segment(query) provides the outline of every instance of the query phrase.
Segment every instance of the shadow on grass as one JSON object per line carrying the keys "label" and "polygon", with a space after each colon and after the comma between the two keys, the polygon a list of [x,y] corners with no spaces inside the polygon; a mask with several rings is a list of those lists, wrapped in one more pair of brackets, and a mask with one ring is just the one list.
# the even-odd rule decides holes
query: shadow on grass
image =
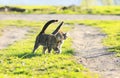
{"label": "shadow on grass", "polygon": [[[39,53],[32,54],[34,53],[26,52],[23,53],[19,52],[21,53],[12,54],[12,56],[15,56],[19,58],[25,59],[34,57],[38,56],[40,57],[45,54],[40,53],[38,54]],[[74,55],[74,51],[72,49],[68,49],[70,50],[67,50],[61,54],[70,55]],[[44,55],[48,54],[50,53],[47,53]]]}
{"label": "shadow on grass", "polygon": [[69,55],[74,55],[74,50],[71,49],[66,51],[62,54]]}
{"label": "shadow on grass", "polygon": [[29,53],[25,52],[27,53],[16,54],[13,56],[17,56],[18,58],[27,59],[25,58],[30,58],[38,56],[42,56],[42,54],[37,54]]}
{"label": "shadow on grass", "polygon": [[120,53],[120,46],[116,46],[116,47],[109,48],[109,50],[107,51],[114,52]]}

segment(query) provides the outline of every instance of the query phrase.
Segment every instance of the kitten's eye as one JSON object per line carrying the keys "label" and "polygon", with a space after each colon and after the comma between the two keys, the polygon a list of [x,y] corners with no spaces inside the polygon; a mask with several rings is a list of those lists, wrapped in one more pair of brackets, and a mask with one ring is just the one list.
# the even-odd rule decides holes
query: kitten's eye
{"label": "kitten's eye", "polygon": [[58,44],[60,41],[57,41]]}

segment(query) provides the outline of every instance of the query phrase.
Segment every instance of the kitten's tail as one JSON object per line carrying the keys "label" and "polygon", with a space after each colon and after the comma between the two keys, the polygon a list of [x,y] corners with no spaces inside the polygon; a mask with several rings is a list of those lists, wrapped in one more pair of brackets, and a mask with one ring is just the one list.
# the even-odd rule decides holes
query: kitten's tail
{"label": "kitten's tail", "polygon": [[52,32],[52,34],[56,34],[59,30],[63,24],[65,22],[62,21],[56,29],[56,30]]}
{"label": "kitten's tail", "polygon": [[40,33],[40,34],[45,33],[45,31],[50,24],[58,21],[59,20],[51,20],[47,22],[42,29]]}

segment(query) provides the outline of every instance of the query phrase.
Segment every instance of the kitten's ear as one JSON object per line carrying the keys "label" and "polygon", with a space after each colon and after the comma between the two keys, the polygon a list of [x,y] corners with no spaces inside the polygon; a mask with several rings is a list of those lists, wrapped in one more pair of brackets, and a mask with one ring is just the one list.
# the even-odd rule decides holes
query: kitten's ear
{"label": "kitten's ear", "polygon": [[64,33],[63,36],[64,36],[64,40],[68,37],[68,33]]}
{"label": "kitten's ear", "polygon": [[64,22],[62,21],[59,25],[55,30],[55,31],[52,32],[53,35],[55,35],[60,29]]}

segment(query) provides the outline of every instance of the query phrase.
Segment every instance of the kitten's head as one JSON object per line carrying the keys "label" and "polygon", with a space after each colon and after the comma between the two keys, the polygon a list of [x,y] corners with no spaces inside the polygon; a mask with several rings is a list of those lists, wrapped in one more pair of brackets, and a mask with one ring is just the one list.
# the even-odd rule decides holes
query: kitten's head
{"label": "kitten's head", "polygon": [[54,51],[56,51],[56,53],[61,53],[61,47],[64,41],[67,37],[67,33],[62,32],[58,32],[55,36],[57,41],[56,44],[55,48],[54,46]]}
{"label": "kitten's head", "polygon": [[67,38],[67,33],[62,32],[58,32],[56,35],[57,41],[64,40]]}

